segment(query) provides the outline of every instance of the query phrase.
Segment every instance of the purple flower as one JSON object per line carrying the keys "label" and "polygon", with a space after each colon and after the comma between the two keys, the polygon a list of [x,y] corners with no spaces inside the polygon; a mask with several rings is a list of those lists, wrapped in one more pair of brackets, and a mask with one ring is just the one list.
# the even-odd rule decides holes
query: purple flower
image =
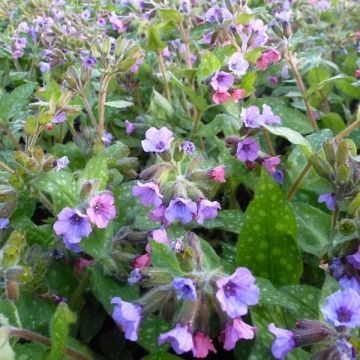
{"label": "purple flower", "polygon": [[280,116],[276,115],[274,115],[271,109],[271,107],[265,104],[262,107],[263,111],[262,115],[264,123],[268,125],[275,124],[279,124],[281,123],[281,119]]}
{"label": "purple flower", "polygon": [[20,22],[17,28],[18,33],[19,32],[22,32],[27,33],[29,30],[30,29],[27,23],[23,21],[24,22]]}
{"label": "purple flower", "polygon": [[56,114],[52,120],[53,123],[57,124],[64,123],[66,121],[67,117],[67,116],[65,112],[62,111],[57,114]]}
{"label": "purple flower", "polygon": [[111,220],[115,218],[116,214],[116,209],[114,205],[114,196],[109,192],[105,192],[96,196],[90,200],[89,205],[86,211],[89,218],[91,222],[95,224],[99,228],[106,228]]}
{"label": "purple flower", "polygon": [[188,300],[195,301],[197,297],[196,289],[194,283],[191,279],[185,278],[177,278],[172,281],[173,286],[176,291],[178,300]]}
{"label": "purple flower", "polygon": [[24,54],[25,53],[21,50],[17,50],[19,49],[15,50],[12,53],[12,54],[13,59],[16,59],[21,58]]}
{"label": "purple flower", "polygon": [[326,299],[325,304],[321,307],[321,311],[326,321],[333,324],[335,326],[345,326],[351,328],[355,328],[360,326],[360,296],[355,290],[351,289],[347,289],[345,290],[340,290],[331,295]]}
{"label": "purple flower", "polygon": [[229,63],[229,68],[235,75],[239,77],[245,75],[249,67],[249,64],[247,60],[246,60],[241,52],[235,52],[231,57]]}
{"label": "purple flower", "polygon": [[268,80],[269,84],[273,86],[277,85],[279,81],[278,77],[274,75],[270,75],[269,77],[268,75]]}
{"label": "purple flower", "polygon": [[105,146],[109,146],[111,143],[113,139],[113,135],[110,133],[106,131],[104,131],[102,135],[102,138],[101,139]]}
{"label": "purple flower", "polygon": [[208,22],[218,22],[222,23],[225,21],[231,20],[233,17],[231,13],[224,7],[211,7],[205,14],[205,20]]}
{"label": "purple flower", "polygon": [[181,324],[177,324],[175,328],[167,332],[160,335],[158,339],[159,346],[167,342],[170,342],[172,347],[177,354],[181,354],[192,350],[194,345],[193,344],[193,339],[191,334],[189,331],[189,326],[187,325],[182,326]]}
{"label": "purple flower", "polygon": [[[170,241],[167,235],[167,233],[166,229],[162,228],[158,228],[160,229],[153,230],[151,233],[151,236],[154,240],[155,242],[165,244],[170,244]],[[151,249],[150,250],[150,245],[149,241],[145,248],[146,250],[146,251],[150,253]]]}
{"label": "purple flower", "polygon": [[360,295],[360,284],[356,277],[354,276],[343,275],[338,281],[339,284],[342,289],[351,289],[355,291]]}
{"label": "purple flower", "polygon": [[82,66],[87,69],[90,70],[95,66],[96,62],[96,58],[92,57],[93,56],[89,56],[85,58],[82,63]]}
{"label": "purple flower", "polygon": [[225,325],[224,338],[224,349],[228,351],[234,349],[238,340],[243,339],[253,339],[255,334],[255,328],[247,324],[240,319],[242,318],[234,319],[232,323],[228,323]]}
{"label": "purple flower", "polygon": [[143,184],[137,181],[137,185],[132,186],[132,195],[140,197],[140,201],[142,205],[146,206],[150,206],[153,205],[157,207],[161,205],[163,196],[160,192],[159,187],[157,184],[152,182]]}
{"label": "purple flower", "polygon": [[329,10],[331,7],[331,6],[328,0],[322,0],[318,1],[316,5],[317,5],[317,7],[321,12]]}
{"label": "purple flower", "polygon": [[127,120],[125,120],[125,131],[126,135],[130,135],[135,131],[136,127],[136,125]]}
{"label": "purple flower", "polygon": [[56,171],[59,171],[67,167],[70,162],[67,156],[65,156],[56,160],[55,163]]}
{"label": "purple flower", "polygon": [[334,211],[336,208],[336,200],[335,193],[324,193],[319,196],[318,201],[320,203],[325,203],[328,209],[332,211]]}
{"label": "purple flower", "polygon": [[91,13],[89,9],[86,9],[82,12],[81,17],[83,20],[87,20],[91,17]]}
{"label": "purple flower", "polygon": [[238,267],[233,275],[219,279],[216,282],[218,289],[216,297],[222,309],[229,317],[234,318],[247,314],[249,305],[254,305],[258,303],[259,299],[259,288],[255,283],[255,279],[247,268]]}
{"label": "purple flower", "polygon": [[161,204],[161,205],[150,211],[149,216],[150,219],[155,222],[159,221],[163,223],[167,223],[167,222],[164,216],[165,215],[166,207],[164,204]]}
{"label": "purple flower", "polygon": [[27,39],[25,37],[22,37],[15,39],[15,44],[14,42],[16,49],[20,49],[20,50],[25,48],[27,43]]}
{"label": "purple flower", "polygon": [[6,229],[9,225],[9,219],[7,218],[0,218],[0,230]]}
{"label": "purple flower", "polygon": [[97,25],[101,27],[105,26],[107,21],[105,18],[99,18],[97,21]]}
{"label": "purple flower", "polygon": [[360,270],[360,245],[358,249],[354,254],[347,256],[347,260],[349,264],[351,264],[354,269],[359,270]]}
{"label": "purple flower", "polygon": [[126,28],[123,22],[118,18],[114,12],[113,11],[109,17],[109,21],[112,25],[112,29],[117,31],[119,32],[123,32],[127,29]]}
{"label": "purple flower", "polygon": [[216,91],[223,92],[227,92],[228,89],[233,85],[234,81],[234,77],[230,74],[223,71],[217,71],[211,80],[211,84],[212,88]]}
{"label": "purple flower", "polygon": [[250,107],[242,109],[240,117],[243,122],[244,126],[248,128],[260,128],[260,127],[263,123],[263,118],[260,114],[260,109],[256,106],[250,106]]}
{"label": "purple flower", "polygon": [[141,305],[129,303],[124,301],[119,297],[115,297],[111,299],[111,303],[116,305],[113,310],[112,317],[118,326],[123,330],[125,334],[125,338],[132,341],[137,341],[138,337],[138,333],[141,319],[141,315],[142,309]]}
{"label": "purple flower", "polygon": [[190,223],[196,215],[197,211],[197,207],[196,203],[189,199],[185,199],[178,197],[173,200],[171,200],[165,212],[165,217],[168,222],[171,223],[177,220],[181,221],[184,224]]}
{"label": "purple flower", "polygon": [[45,62],[40,62],[39,64],[41,73],[45,73],[50,71],[51,67],[51,65],[49,63]]}
{"label": "purple flower", "polygon": [[342,260],[336,257],[335,256],[332,260],[330,265],[329,268],[333,277],[337,280],[338,280],[343,276],[344,276],[346,272],[345,265]]}
{"label": "purple flower", "polygon": [[264,160],[262,164],[267,170],[270,174],[270,175],[274,175],[276,172],[277,171],[276,166],[280,164],[281,162],[280,156],[274,156],[264,159]]}
{"label": "purple flower", "polygon": [[128,283],[132,285],[138,282],[142,279],[142,276],[140,270],[138,268],[134,268],[136,269],[132,270],[128,278]]}
{"label": "purple flower", "polygon": [[163,127],[159,130],[153,127],[146,131],[146,139],[141,141],[144,152],[152,152],[161,153],[170,149],[170,145],[174,138],[172,132],[165,127]]}
{"label": "purple flower", "polygon": [[276,170],[274,174],[273,175],[274,180],[279,184],[283,184],[284,179],[284,175],[282,170]]}
{"label": "purple flower", "polygon": [[210,201],[207,199],[202,199],[199,204],[197,217],[196,219],[199,224],[203,224],[205,219],[211,219],[216,217],[218,212],[221,208],[220,204],[216,201]]}
{"label": "purple flower", "polygon": [[255,140],[251,138],[248,138],[244,140],[240,140],[237,147],[237,158],[241,161],[245,162],[246,161],[253,161],[257,159],[259,150],[260,150],[260,146],[258,144]]}
{"label": "purple flower", "polygon": [[180,145],[180,149],[187,155],[192,155],[195,151],[196,148],[195,147],[194,143],[190,142],[192,141],[184,140]]}
{"label": "purple flower", "polygon": [[57,215],[58,219],[55,223],[53,227],[55,232],[57,236],[63,236],[63,241],[66,247],[74,251],[79,252],[80,250],[79,244],[82,238],[88,236],[92,231],[91,225],[87,216],[83,214],[78,210],[66,207]]}
{"label": "purple flower", "polygon": [[272,323],[268,325],[268,329],[272,334],[276,336],[271,349],[272,353],[275,358],[283,360],[291,350],[292,351],[296,346],[294,335],[291,331],[284,329],[278,328]]}
{"label": "purple flower", "polygon": [[356,352],[354,347],[348,342],[347,342],[345,338],[342,338],[336,341],[335,347],[338,353],[340,359],[349,360],[356,360]]}

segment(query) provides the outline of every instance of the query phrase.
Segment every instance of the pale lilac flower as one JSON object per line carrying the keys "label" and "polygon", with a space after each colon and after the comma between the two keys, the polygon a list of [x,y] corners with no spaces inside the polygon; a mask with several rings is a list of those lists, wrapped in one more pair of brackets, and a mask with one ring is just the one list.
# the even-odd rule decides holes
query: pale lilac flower
{"label": "pale lilac flower", "polygon": [[336,197],[334,193],[324,193],[319,196],[318,201],[320,203],[325,203],[327,207],[330,211],[334,211],[336,208],[337,203],[336,201]]}
{"label": "pale lilac flower", "polygon": [[199,224],[203,224],[206,219],[211,219],[216,217],[218,212],[221,208],[219,202],[215,201],[210,201],[207,199],[202,199],[199,204],[198,211],[196,219]]}
{"label": "pale lilac flower", "polygon": [[15,59],[21,58],[24,54],[25,53],[21,50],[16,49],[16,51],[15,49],[12,53],[12,58]]}
{"label": "pale lilac flower", "polygon": [[[161,228],[154,230],[151,232],[151,236],[155,242],[164,244],[169,245],[170,243],[170,241],[167,235],[167,232],[165,228]],[[150,243],[148,242],[145,249],[149,254],[151,250],[150,246]]]}
{"label": "pale lilac flower", "polygon": [[211,339],[206,334],[202,332],[198,332],[193,337],[193,342],[194,346],[193,349],[193,356],[196,358],[206,358],[208,355],[210,351],[217,353],[216,349],[214,347]]}
{"label": "pale lilac flower", "polygon": [[197,297],[196,289],[193,280],[186,278],[177,278],[172,281],[172,285],[176,291],[178,300],[188,300],[195,301]]}
{"label": "pale lilac flower", "polygon": [[119,19],[113,11],[109,17],[109,21],[112,25],[112,29],[117,31],[119,32],[123,32],[127,29],[126,28],[122,20]]}
{"label": "pale lilac flower", "polygon": [[249,63],[246,59],[245,61],[244,55],[240,52],[235,52],[231,57],[229,63],[229,68],[235,75],[239,77],[245,75],[249,67]]}
{"label": "pale lilac flower", "polygon": [[357,270],[360,270],[360,245],[358,249],[354,254],[347,256],[347,262],[352,265],[353,268]]}
{"label": "pale lilac flower", "polygon": [[64,11],[63,11],[59,9],[55,8],[52,12],[54,16],[57,20],[62,20],[60,19],[64,18]]}
{"label": "pale lilac flower", "polygon": [[205,20],[208,22],[212,22],[210,23],[217,22],[222,23],[229,20],[232,20],[233,17],[231,13],[224,7],[211,7],[205,14]]}
{"label": "pale lilac flower", "polygon": [[351,343],[347,342],[345,338],[340,338],[342,339],[337,340],[335,344],[335,347],[337,351],[339,357],[338,358],[342,360],[356,360],[356,351],[354,347]]}
{"label": "pale lilac flower", "polygon": [[106,228],[111,220],[115,218],[116,214],[116,209],[114,205],[115,200],[113,195],[109,192],[104,192],[104,193],[97,195],[89,201],[89,206],[86,211],[89,218],[91,222],[95,224],[99,228]]}
{"label": "pale lilac flower", "polygon": [[67,167],[70,162],[67,156],[63,156],[55,161],[55,163],[56,171],[58,172],[63,169]]}
{"label": "pale lilac flower", "polygon": [[7,218],[0,218],[0,230],[2,230],[6,229],[9,225],[9,219]]}
{"label": "pale lilac flower", "polygon": [[184,224],[189,224],[196,215],[197,211],[197,207],[196,203],[189,199],[185,199],[178,197],[173,200],[171,200],[165,212],[165,217],[168,222],[171,223],[178,220]]}
{"label": "pale lilac flower", "polygon": [[89,9],[86,9],[82,12],[81,17],[83,20],[87,20],[91,17],[91,13]]}
{"label": "pale lilac flower", "polygon": [[141,141],[144,152],[154,152],[161,153],[169,150],[172,142],[174,138],[172,132],[165,127],[163,127],[159,130],[153,127],[146,131],[146,139]]}
{"label": "pale lilac flower", "polygon": [[160,335],[158,339],[159,346],[167,342],[170,342],[173,349],[177,354],[181,354],[192,350],[194,346],[192,336],[189,330],[189,326],[185,325],[177,324],[175,328],[167,332]]}
{"label": "pale lilac flower", "polygon": [[92,231],[91,225],[89,219],[87,215],[83,214],[78,210],[66,207],[58,214],[57,218],[58,218],[53,227],[55,232],[59,236],[63,236],[63,241],[66,247],[78,253],[80,250],[79,244],[82,238],[89,236]]}
{"label": "pale lilac flower", "polygon": [[260,114],[260,109],[256,106],[253,105],[247,108],[243,108],[241,112],[240,117],[245,127],[250,128],[260,128],[260,127],[263,123],[263,118]]}
{"label": "pale lilac flower", "polygon": [[237,157],[239,160],[244,162],[249,161],[254,161],[257,159],[260,148],[259,144],[253,139],[252,138],[248,138],[244,140],[240,140],[237,147]]}
{"label": "pale lilac flower", "polygon": [[40,62],[39,65],[40,67],[40,71],[43,73],[49,72],[51,68],[51,65],[49,63],[45,62]]}
{"label": "pale lilac flower", "polygon": [[265,158],[262,164],[267,170],[270,174],[270,175],[274,175],[276,172],[277,171],[276,166],[278,166],[281,162],[280,156],[275,156],[271,157]]}
{"label": "pale lilac flower", "polygon": [[167,223],[167,220],[165,218],[166,205],[162,204],[161,205],[150,211],[149,216],[150,219],[155,222],[159,221],[163,223],[163,224]]}
{"label": "pale lilac flower", "polygon": [[138,282],[142,279],[142,276],[140,270],[138,268],[134,268],[136,269],[132,270],[128,278],[128,282],[131,286],[132,285]]}
{"label": "pale lilac flower", "polygon": [[320,12],[321,10],[321,12],[329,10],[331,7],[331,6],[328,0],[321,0],[319,1],[318,1],[316,5]]}
{"label": "pale lilac flower", "polygon": [[20,22],[17,28],[18,33],[19,32],[23,32],[25,33],[29,32],[30,29],[28,24],[27,23],[23,21],[24,22]]}
{"label": "pale lilac flower", "polygon": [[196,148],[195,147],[194,143],[190,142],[192,141],[184,140],[180,145],[180,149],[187,155],[192,155],[195,151]]}
{"label": "pale lilac flower", "polygon": [[268,325],[268,329],[272,334],[276,336],[271,349],[273,356],[278,359],[284,360],[289,352],[291,352],[296,346],[294,335],[291,331],[284,329],[278,328],[272,323]]}
{"label": "pale lilac flower", "polygon": [[255,279],[249,270],[244,267],[238,267],[233,275],[219,279],[216,283],[218,290],[216,294],[216,297],[223,311],[230,317],[234,319],[243,315],[247,314],[249,305],[254,305],[258,303],[259,299],[259,288],[255,283]]}
{"label": "pale lilac flower", "polygon": [[360,295],[360,284],[356,277],[354,276],[343,275],[338,281],[339,284],[341,288],[345,290],[347,289],[351,289],[355,291]]}
{"label": "pale lilac flower", "polygon": [[230,74],[223,71],[217,71],[211,80],[211,85],[214,90],[220,92],[227,92],[229,88],[233,85],[234,81],[234,77]]}
{"label": "pale lilac flower", "polygon": [[52,120],[53,123],[57,124],[64,123],[66,121],[67,117],[67,116],[65,112],[62,111],[57,114],[56,114]]}
{"label": "pale lilac flower", "polygon": [[143,184],[137,181],[137,185],[132,186],[132,195],[134,196],[138,196],[140,199],[141,204],[145,206],[149,206],[153,205],[157,207],[161,205],[162,201],[163,195],[161,195],[159,187],[157,184],[152,182]]}
{"label": "pale lilac flower", "polygon": [[321,311],[326,321],[336,326],[345,326],[351,328],[355,328],[360,326],[360,296],[355,290],[351,289],[344,290],[340,290],[331,295],[326,299],[325,304],[321,307]]}
{"label": "pale lilac flower", "polygon": [[118,326],[124,331],[126,339],[132,341],[138,341],[138,335],[141,318],[142,309],[141,305],[131,303],[124,301],[119,297],[113,297],[110,304],[116,304],[113,310],[112,317]]}
{"label": "pale lilac flower", "polygon": [[126,135],[130,135],[135,131],[136,127],[136,125],[127,120],[126,119],[124,123],[125,125],[125,131]]}
{"label": "pale lilac flower", "polygon": [[236,318],[230,323],[226,323],[225,327],[224,336],[224,349],[228,351],[234,349],[238,340],[243,339],[249,340],[254,338],[255,332],[255,328],[247,324],[240,319],[242,318]]}
{"label": "pale lilac flower", "polygon": [[94,65],[95,67],[96,62],[96,58],[92,57],[93,56],[89,56],[87,57],[83,60],[82,65],[85,68],[89,70],[93,69]]}
{"label": "pale lilac flower", "polygon": [[99,18],[97,21],[97,25],[101,27],[105,26],[107,21],[105,18]]}
{"label": "pale lilac flower", "polygon": [[16,38],[14,44],[16,48],[16,49],[20,49],[20,50],[25,48],[27,43],[27,39],[24,37],[19,37],[21,38]]}
{"label": "pale lilac flower", "polygon": [[113,135],[110,133],[106,131],[104,131],[102,135],[102,138],[101,139],[105,146],[109,146],[111,143],[113,139]]}
{"label": "pale lilac flower", "polygon": [[269,125],[274,124],[279,124],[281,123],[281,119],[280,116],[276,115],[273,114],[271,107],[265,104],[262,107],[263,110],[262,115],[263,120],[265,124]]}

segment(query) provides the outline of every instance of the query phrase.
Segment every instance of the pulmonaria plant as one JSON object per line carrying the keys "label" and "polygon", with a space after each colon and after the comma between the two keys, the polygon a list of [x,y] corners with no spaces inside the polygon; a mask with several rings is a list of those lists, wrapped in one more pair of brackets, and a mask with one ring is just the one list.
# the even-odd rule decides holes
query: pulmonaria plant
{"label": "pulmonaria plant", "polygon": [[210,182],[225,182],[224,175],[225,171],[222,165],[206,170],[198,169],[202,159],[196,154],[195,145],[187,140],[177,145],[172,132],[164,127],[160,129],[151,128],[146,131],[146,139],[142,141],[143,151],[156,154],[156,163],[151,165],[140,174],[140,178],[149,181],[145,183],[138,182],[132,189],[132,195],[139,197],[141,205],[154,207],[150,214],[151,220],[160,221],[166,226],[177,221],[187,225],[194,220],[201,224],[207,219],[215,218],[221,207],[217,201],[211,201],[205,197],[210,191]]}
{"label": "pulmonaria plant", "polygon": [[[153,251],[162,248],[161,252],[175,254],[174,265],[180,267],[182,275],[178,276],[167,269],[148,264],[138,270],[140,277],[137,283],[151,289],[131,305],[116,298],[111,302],[117,304],[114,308],[113,317],[125,333],[125,337],[130,340],[136,339],[140,327],[139,322],[151,313],[159,311],[167,318],[173,317],[174,327],[170,330],[161,334],[158,339],[159,345],[169,342],[176,354],[182,354],[191,351],[196,358],[204,358],[211,352],[216,352],[212,339],[213,331],[210,332],[210,319],[216,316],[218,320],[217,332],[225,350],[233,350],[239,339],[254,339],[256,328],[243,321],[242,317],[248,313],[249,307],[257,304],[259,300],[259,288],[254,277],[247,268],[238,267],[232,275],[227,275],[219,268],[210,268],[205,255],[201,248],[201,241],[194,233],[188,233],[186,238],[182,242],[182,248],[178,250],[175,243],[168,239],[165,231],[161,231],[152,235],[154,239],[150,244],[149,252],[153,256]],[[125,312],[126,307],[130,309]]]}

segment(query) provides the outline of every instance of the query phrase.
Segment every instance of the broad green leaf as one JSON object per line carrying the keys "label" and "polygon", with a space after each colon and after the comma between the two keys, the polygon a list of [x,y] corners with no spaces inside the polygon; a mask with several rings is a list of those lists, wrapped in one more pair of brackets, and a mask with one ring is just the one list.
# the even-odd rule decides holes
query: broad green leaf
{"label": "broad green leaf", "polygon": [[213,248],[209,243],[202,239],[200,239],[200,243],[202,254],[200,262],[205,270],[211,271],[215,269],[220,267],[220,260],[218,256]]}
{"label": "broad green leaf", "polygon": [[236,24],[240,24],[245,25],[249,23],[250,21],[254,16],[255,15],[247,13],[243,12],[245,13],[241,13],[236,16]]}
{"label": "broad green leaf", "polygon": [[50,353],[47,357],[47,360],[60,360],[64,358],[65,353],[66,343],[69,333],[69,325],[76,321],[76,317],[74,313],[69,309],[67,303],[60,303],[57,308],[55,313],[51,321],[50,326],[51,348]]}
{"label": "broad green leaf", "polygon": [[209,51],[205,51],[203,56],[201,59],[197,72],[197,76],[200,81],[202,81],[206,79],[210,76],[214,74],[217,70],[219,70],[221,66],[221,62],[220,61],[214,54]]}
{"label": "broad green leaf", "polygon": [[52,170],[51,172],[45,173],[41,175],[32,182],[34,188],[40,191],[47,193],[51,196],[54,206],[56,213],[58,213],[65,207],[73,207],[77,206],[77,197],[78,189],[77,184],[74,178],[73,174],[66,171],[58,172]]}
{"label": "broad green leaf", "polygon": [[284,127],[280,126],[275,126],[263,125],[263,127],[267,129],[270,132],[275,135],[286,138],[287,140],[293,144],[298,145],[300,146],[304,153],[308,155],[312,153],[312,148],[310,144],[301,134],[296,131],[289,128]]}
{"label": "broad green leaf", "polygon": [[305,96],[307,98],[311,96],[314,93],[324,88],[325,86],[334,84],[338,86],[340,84],[347,83],[354,80],[354,78],[346,75],[344,74],[338,74],[338,75],[331,77],[312,86],[306,91]]}
{"label": "broad green leaf", "polygon": [[96,180],[99,182],[98,189],[101,190],[105,190],[108,179],[108,175],[107,160],[105,154],[100,154],[90,159],[86,165],[85,169],[82,172],[80,179],[80,184],[87,180]]}
{"label": "broad green leaf", "polygon": [[173,354],[172,354],[164,352],[158,352],[160,353],[156,353],[150,354],[142,358],[141,360],[178,360],[183,359]]}
{"label": "broad green leaf", "polygon": [[102,259],[111,258],[111,252],[113,233],[113,224],[111,223],[104,229],[94,228],[92,233],[86,238],[82,239],[81,243],[81,247],[85,253],[90,255],[97,260]]}
{"label": "broad green leaf", "polygon": [[173,23],[173,24],[177,24],[181,22],[183,19],[183,18],[182,14],[178,11],[174,9],[158,9],[158,12],[162,18],[166,21],[169,21]]}
{"label": "broad green leaf", "polygon": [[106,105],[113,108],[122,109],[127,108],[133,105],[133,103],[128,101],[122,100],[118,100],[114,101],[110,101],[105,103],[105,105]]}
{"label": "broad green leaf", "polygon": [[154,89],[153,92],[151,101],[150,106],[152,114],[153,112],[155,116],[163,117],[158,115],[162,114],[159,112],[161,111],[165,116],[166,117],[170,117],[174,114],[174,110],[172,106],[168,100]]}
{"label": "broad green leaf", "polygon": [[314,255],[320,258],[331,244],[331,215],[328,214],[306,203],[294,202],[292,206],[294,210],[297,222],[298,238],[300,246],[303,251]]}
{"label": "broad green leaf", "polygon": [[160,33],[160,29],[158,25],[152,25],[148,30],[148,41],[147,46],[148,50],[157,52],[162,50],[165,48],[166,44],[161,40]]}
{"label": "broad green leaf", "polygon": [[[17,342],[13,347],[14,350],[16,355],[16,359],[21,360],[27,360],[44,359],[49,350],[49,348],[45,346],[39,344],[33,343],[25,343]],[[65,360],[69,359],[66,356]]]}
{"label": "broad green leaf", "polygon": [[9,94],[7,94],[0,99],[0,122],[4,122],[8,120],[18,113],[24,107],[28,104],[30,96],[31,96],[37,84],[33,82],[28,83],[20,86],[15,89]]}
{"label": "broad green leaf", "polygon": [[158,268],[166,270],[175,277],[178,277],[182,275],[182,271],[174,251],[169,248],[166,244],[158,243],[154,241],[151,241],[151,259],[153,268]]}
{"label": "broad green leaf", "polygon": [[249,205],[246,211],[244,221],[237,244],[237,264],[240,266],[246,266],[256,275],[270,280],[275,285],[297,284],[302,273],[302,260],[297,241],[296,219],[292,209],[285,199],[284,195],[278,186],[266,170],[263,170],[259,181],[256,188],[255,196]]}
{"label": "broad green leaf", "polygon": [[222,230],[231,232],[239,234],[242,226],[243,222],[244,215],[242,211],[234,209],[228,209],[220,211],[216,218],[206,220],[202,226],[208,229],[213,229],[218,228]]}
{"label": "broad green leaf", "polygon": [[339,114],[335,113],[325,113],[321,118],[319,122],[320,128],[328,128],[332,130],[334,134],[337,134],[345,128],[345,126],[344,122]]}
{"label": "broad green leaf", "polygon": [[227,114],[217,114],[213,120],[209,124],[203,125],[200,127],[197,133],[198,136],[208,137],[217,135],[219,132],[223,131],[225,136],[233,135],[239,132],[240,126],[240,120],[231,115]]}
{"label": "broad green leaf", "polygon": [[129,285],[126,283],[117,281],[117,280],[111,277],[104,275],[100,269],[96,267],[92,266],[87,270],[91,272],[90,281],[90,285],[93,293],[96,298],[101,302],[108,314],[112,315],[113,307],[114,307],[111,303],[111,299],[114,297],[120,297],[126,301],[131,301],[135,300],[138,296],[138,291],[137,287]]}
{"label": "broad green leaf", "polygon": [[256,73],[254,72],[247,72],[242,78],[240,86],[240,88],[244,89],[246,93],[246,96],[250,96],[255,90]]}

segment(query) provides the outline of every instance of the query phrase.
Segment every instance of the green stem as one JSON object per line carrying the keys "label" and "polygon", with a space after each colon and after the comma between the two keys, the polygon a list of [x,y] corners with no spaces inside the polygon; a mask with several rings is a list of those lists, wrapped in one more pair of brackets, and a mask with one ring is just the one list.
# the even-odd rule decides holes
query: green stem
{"label": "green stem", "polygon": [[110,80],[110,76],[106,74],[105,73],[100,82],[99,106],[98,112],[99,124],[98,129],[99,137],[101,138],[105,129],[105,105],[109,82]]}
{"label": "green stem", "polygon": [[86,96],[83,92],[81,95],[81,97],[82,97],[85,109],[89,116],[93,126],[96,131],[98,131],[98,126],[97,121],[93,112]]}
{"label": "green stem", "polygon": [[74,311],[80,310],[79,309],[80,304],[83,294],[86,289],[90,279],[90,272],[86,270],[85,270],[69,302],[69,308]]}
{"label": "green stem", "polygon": [[10,172],[8,173],[14,174],[15,172],[14,170],[9,167],[9,166],[4,163],[5,162],[0,161],[0,167],[4,169],[4,170]]}
{"label": "green stem", "polygon": [[266,142],[268,149],[269,153],[271,156],[275,156],[276,154],[271,138],[269,131],[267,129],[263,128],[263,132],[264,138]]}
{"label": "green stem", "polygon": [[332,215],[332,231],[335,232],[338,218],[339,213],[339,209],[338,206],[336,206],[334,211]]}
{"label": "green stem", "polygon": [[351,124],[346,128],[339,133],[335,138],[336,142],[337,141],[347,136],[354,130],[358,127],[360,127],[360,119],[357,120]]}
{"label": "green stem", "polygon": [[287,200],[290,201],[292,200],[298,189],[303,179],[311,169],[311,164],[309,160],[308,161],[306,165],[300,173],[293,184],[287,196]]}
{"label": "green stem", "polygon": [[171,95],[168,82],[167,80],[166,69],[165,63],[161,52],[159,51],[156,52],[160,70],[162,75],[163,80],[163,84],[165,93],[165,95],[168,101],[171,102]]}

